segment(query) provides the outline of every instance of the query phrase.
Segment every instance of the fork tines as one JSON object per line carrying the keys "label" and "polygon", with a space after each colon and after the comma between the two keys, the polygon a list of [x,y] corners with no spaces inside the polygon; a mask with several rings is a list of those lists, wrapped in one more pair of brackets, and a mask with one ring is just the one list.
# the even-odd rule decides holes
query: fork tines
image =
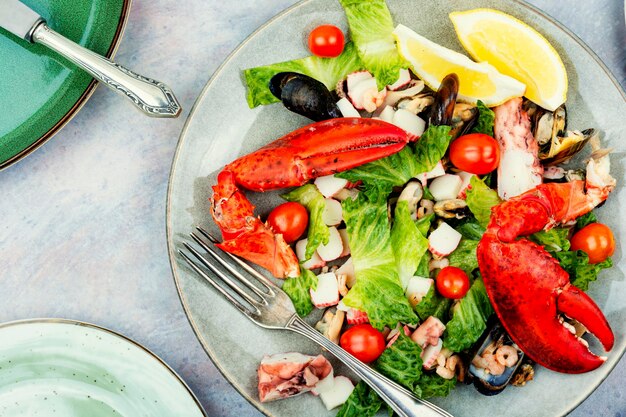
{"label": "fork tines", "polygon": [[[202,228],[196,227],[198,234],[192,232],[189,236],[216,262],[212,262],[187,243],[183,243],[184,247],[200,262],[201,266],[182,250],[178,251],[194,271],[208,282],[242,312],[247,315],[260,314],[259,307],[268,305],[266,297],[274,297],[277,286],[264,276],[237,257],[225,252],[226,256],[233,261],[232,263],[220,256],[212,246],[219,242],[216,238]],[[255,278],[262,288],[244,275],[235,267],[233,263],[239,266],[251,276]],[[238,296],[238,299],[229,291],[213,276],[207,273],[206,268],[212,272]],[[224,268],[228,273],[219,268],[217,264]]]}

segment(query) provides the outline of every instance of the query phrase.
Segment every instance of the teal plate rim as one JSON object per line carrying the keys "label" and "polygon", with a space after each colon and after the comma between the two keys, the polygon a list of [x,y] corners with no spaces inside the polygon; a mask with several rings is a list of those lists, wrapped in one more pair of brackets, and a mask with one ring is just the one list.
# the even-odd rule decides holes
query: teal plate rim
{"label": "teal plate rim", "polygon": [[120,333],[105,327],[88,322],[79,320],[60,318],[32,318],[30,319],[23,319],[0,323],[0,330],[5,328],[18,326],[28,324],[42,323],[47,324],[66,324],[89,328],[107,333],[123,340],[138,348],[153,358],[169,372],[185,389],[194,401],[203,416],[208,417],[206,412],[194,393],[180,375],[169,365],[157,355],[141,344]]}
{"label": "teal plate rim", "polygon": [[[237,46],[224,60],[212,75],[198,95],[181,131],[171,166],[166,200],[166,236],[168,248],[170,268],[177,290],[178,296],[186,316],[198,341],[216,367],[227,381],[236,389],[239,394],[257,410],[268,417],[278,417],[258,407],[258,400],[246,394],[244,390],[221,365],[216,359],[214,353],[206,343],[200,333],[196,323],[188,313],[188,308],[180,285],[176,264],[176,257],[178,252],[173,239],[172,228],[170,221],[171,212],[173,179],[181,151],[190,123],[203,96],[229,61],[243,49],[251,39],[276,21],[293,12],[302,6],[316,0],[302,0],[287,8],[270,19],[256,29]],[[612,72],[593,50],[577,35],[556,19],[537,7],[530,4],[523,0],[509,0],[544,18],[569,36],[592,57],[602,69],[626,102],[626,91],[620,84]],[[568,415],[597,389],[613,370],[620,361],[618,359],[598,384],[580,401],[575,404],[561,416]],[[624,356],[626,350],[619,354],[620,359]]]}
{"label": "teal plate rim", "polygon": [[[32,144],[10,158],[0,163],[0,171],[16,163],[32,153],[54,136],[79,112],[92,95],[99,83],[93,78],[83,93],[72,107],[61,119],[44,134]],[[114,57],[119,47],[129,18],[132,0],[123,0],[122,11],[119,20],[117,28],[110,46],[105,56],[110,59]]]}

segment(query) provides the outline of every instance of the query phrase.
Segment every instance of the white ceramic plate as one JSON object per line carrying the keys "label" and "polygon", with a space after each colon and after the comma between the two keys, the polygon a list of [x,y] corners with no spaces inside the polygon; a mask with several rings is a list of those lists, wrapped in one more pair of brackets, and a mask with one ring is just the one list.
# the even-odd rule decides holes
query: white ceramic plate
{"label": "white ceramic plate", "polygon": [[[292,7],[266,24],[241,45],[215,74],[200,95],[181,135],[171,175],[168,197],[167,230],[172,269],[184,308],[200,341],[218,367],[239,392],[268,416],[295,416],[306,410],[308,416],[330,416],[336,413],[326,411],[319,399],[309,395],[266,404],[259,404],[256,389],[256,367],[264,354],[291,351],[318,353],[319,349],[295,334],[264,330],[248,321],[191,271],[175,252],[197,224],[217,233],[209,212],[210,186],[215,183],[215,172],[238,156],[247,153],[309,122],[305,119],[287,111],[279,104],[250,110],[247,106],[241,71],[246,68],[307,56],[303,40],[303,28],[326,22],[346,28],[344,13],[336,0],[309,0]],[[387,0],[395,22],[405,24],[430,39],[455,50],[462,51],[448,16],[450,11],[486,7],[497,8],[518,17],[543,33],[560,53],[567,68],[570,84],[567,104],[570,128],[599,127],[606,145],[615,148],[618,156],[624,149],[626,102],[624,93],[594,54],[567,30],[532,7],[514,0],[457,0],[441,1],[419,0]],[[510,388],[496,397],[483,397],[471,387],[459,386],[448,398],[432,400],[456,416],[506,415],[510,416],[552,416],[565,415],[579,404],[597,387],[619,360],[626,344],[626,285],[623,272],[621,246],[619,242],[614,258],[616,267],[602,273],[599,283],[593,284],[589,293],[603,310],[615,332],[616,343],[605,364],[596,371],[582,375],[563,375],[539,368],[535,380],[522,389]],[[621,207],[626,206],[626,192],[623,187],[624,163],[613,157],[613,174],[621,184],[598,214],[620,236],[626,236]],[[258,204],[260,215],[279,200],[274,192],[250,197]]]}
{"label": "white ceramic plate", "polygon": [[205,413],[194,395],[176,373],[151,352],[134,342],[114,332],[87,323],[58,319],[41,319],[0,324],[0,417],[36,416],[89,417],[203,417]]}

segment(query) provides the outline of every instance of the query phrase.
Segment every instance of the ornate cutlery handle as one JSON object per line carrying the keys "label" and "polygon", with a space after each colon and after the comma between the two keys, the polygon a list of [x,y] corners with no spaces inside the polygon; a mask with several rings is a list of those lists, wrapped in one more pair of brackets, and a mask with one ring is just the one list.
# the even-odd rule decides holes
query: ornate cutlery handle
{"label": "ornate cutlery handle", "polygon": [[95,78],[132,101],[140,110],[152,117],[177,117],[182,110],[171,89],[163,83],[137,74],[89,50],[78,45],[52,30],[43,21],[31,31],[31,38],[33,42],[43,44],[66,58],[89,73]]}
{"label": "ornate cutlery handle", "polygon": [[451,417],[453,416],[435,405],[418,399],[407,390],[384,376],[375,371],[354,357],[319,333],[296,315],[289,323],[286,328],[307,337],[329,351],[338,359],[346,365],[371,387],[385,402],[389,404],[398,415],[402,417]]}

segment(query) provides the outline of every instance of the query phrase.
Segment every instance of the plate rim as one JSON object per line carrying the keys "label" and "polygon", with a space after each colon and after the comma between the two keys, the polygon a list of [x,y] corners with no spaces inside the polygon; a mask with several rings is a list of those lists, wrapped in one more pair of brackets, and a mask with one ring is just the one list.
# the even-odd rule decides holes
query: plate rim
{"label": "plate rim", "polygon": [[[176,258],[178,251],[175,245],[171,221],[173,179],[176,171],[182,147],[185,141],[188,130],[196,111],[208,90],[219,76],[223,68],[259,33],[276,21],[291,13],[304,5],[318,0],[300,0],[277,14],[258,27],[230,52],[224,60],[213,73],[198,95],[186,119],[178,139],[170,170],[166,199],[166,236],[170,267],[178,296],[186,316],[198,341],[213,363],[222,375],[235,390],[257,410],[267,417],[280,417],[261,408],[258,401],[247,394],[242,386],[223,368],[221,363],[217,360],[212,350],[201,335],[198,326],[188,312],[188,308],[179,279]],[[508,0],[540,16],[570,37],[581,47],[585,50],[594,61],[605,73],[626,102],[626,92],[612,72],[598,55],[577,35],[558,20],[539,8],[523,0]],[[574,404],[560,416],[563,417],[568,415],[588,398],[608,377],[626,353],[625,348],[605,375],[596,386],[591,389],[582,399]]]}
{"label": "plate rim", "polygon": [[[57,134],[68,123],[75,117],[91,97],[100,83],[93,78],[83,93],[74,104],[60,120],[34,142],[24,149],[6,160],[0,163],[0,171],[1,171],[15,164],[30,155]],[[117,52],[121,43],[128,21],[132,4],[132,0],[123,0],[122,10],[116,31],[108,51],[104,56],[109,59],[113,59]]]}
{"label": "plate rim", "polygon": [[121,333],[103,326],[80,320],[54,317],[47,318],[46,317],[37,318],[21,319],[0,323],[0,331],[7,328],[39,323],[48,324],[66,324],[89,328],[97,331],[106,333],[115,337],[138,348],[145,353],[154,359],[170,373],[185,389],[194,401],[194,402],[204,417],[209,417],[202,405],[194,393],[181,376],[175,370],[156,354],[140,343]]}

